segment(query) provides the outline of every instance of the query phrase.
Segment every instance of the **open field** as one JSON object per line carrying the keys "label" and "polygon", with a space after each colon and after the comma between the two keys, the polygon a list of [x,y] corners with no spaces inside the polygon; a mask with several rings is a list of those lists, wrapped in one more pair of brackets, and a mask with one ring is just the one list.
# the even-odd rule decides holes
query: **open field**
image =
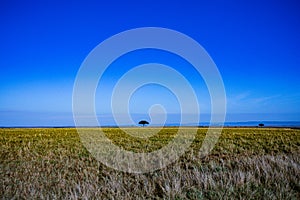
{"label": "open field", "polygon": [[[207,130],[199,127],[196,138],[188,151],[175,163],[163,169],[144,174],[133,174],[117,171],[107,167],[94,159],[82,144],[75,128],[4,128],[0,130],[1,155],[0,170],[1,183],[0,188],[0,196],[4,199],[18,198],[25,199],[148,199],[255,199],[300,199],[300,130],[295,129],[271,128],[224,128],[217,144],[209,156],[201,158],[198,153]],[[139,139],[131,137],[116,128],[104,128],[106,135],[116,144],[128,150],[138,152],[149,152],[162,147],[170,141],[176,132],[177,128],[165,128],[156,135],[147,139]],[[148,127],[137,131],[147,131]],[[192,128],[186,128],[187,133]]]}

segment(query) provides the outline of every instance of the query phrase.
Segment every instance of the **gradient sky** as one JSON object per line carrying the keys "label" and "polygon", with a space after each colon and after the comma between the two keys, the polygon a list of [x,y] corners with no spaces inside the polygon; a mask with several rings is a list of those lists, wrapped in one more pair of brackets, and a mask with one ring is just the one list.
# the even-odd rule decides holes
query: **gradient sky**
{"label": "gradient sky", "polygon": [[[0,65],[1,69],[0,78],[0,126],[45,125],[72,125],[72,90],[77,71],[88,53],[102,41],[115,34],[129,29],[148,26],[163,27],[179,31],[193,38],[205,48],[216,64],[223,78],[227,96],[227,121],[268,120],[291,120],[300,121],[300,4],[297,0],[277,1],[232,1],[228,0],[220,1],[122,1],[30,1],[2,0],[0,4],[1,35],[0,40]],[[187,63],[174,55],[163,52],[149,50],[134,53],[118,60],[114,63],[115,69],[108,70],[103,78],[104,88],[98,88],[97,98],[107,99],[115,82],[128,67],[149,62],[162,62],[176,68],[188,77],[191,83],[199,86],[196,90],[203,113],[210,113],[208,95],[200,76],[195,75]],[[143,88],[134,95],[135,99],[130,109],[134,113],[145,113],[151,104],[156,103],[153,99],[165,105],[168,112],[177,114],[178,110],[178,103],[172,94],[165,89],[154,85]],[[99,115],[110,114],[108,100],[96,106]]]}

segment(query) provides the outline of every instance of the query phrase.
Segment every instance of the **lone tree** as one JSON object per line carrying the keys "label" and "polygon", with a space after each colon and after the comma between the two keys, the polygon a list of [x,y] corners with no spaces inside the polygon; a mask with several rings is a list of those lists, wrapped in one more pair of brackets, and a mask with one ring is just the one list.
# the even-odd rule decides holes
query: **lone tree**
{"label": "lone tree", "polygon": [[144,128],[145,124],[149,124],[149,122],[145,120],[141,120],[139,123],[139,124],[143,125]]}
{"label": "lone tree", "polygon": [[257,125],[259,125],[259,127],[263,127],[264,125],[265,124],[261,123]]}

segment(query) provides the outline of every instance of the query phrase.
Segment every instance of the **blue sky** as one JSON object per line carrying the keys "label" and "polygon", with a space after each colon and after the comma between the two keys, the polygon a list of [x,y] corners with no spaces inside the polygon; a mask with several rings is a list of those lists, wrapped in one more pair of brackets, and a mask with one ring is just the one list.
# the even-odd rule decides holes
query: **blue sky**
{"label": "blue sky", "polygon": [[[25,1],[1,0],[0,13],[1,26],[0,49],[0,126],[37,125],[72,125],[72,96],[73,84],[80,65],[91,50],[102,41],[115,34],[129,29],[148,26],[163,27],[179,31],[193,38],[205,48],[216,64],[223,78],[227,96],[227,121],[268,120],[293,120],[300,121],[300,50],[300,4],[296,1],[224,1],[106,1]],[[176,56],[163,52],[150,50],[141,52],[135,52],[117,60],[103,78],[103,86],[98,88],[96,98],[104,100],[97,104],[97,114],[102,115],[109,115],[110,111],[108,98],[113,85],[128,67],[148,62],[162,62],[175,68],[185,75],[192,85],[197,85],[196,91],[203,113],[209,113],[210,104],[205,85],[200,76],[196,75],[189,65]],[[131,113],[145,113],[151,104],[159,102],[165,105],[170,113],[178,113],[178,103],[167,89],[153,85],[143,88],[134,94],[131,107]]]}

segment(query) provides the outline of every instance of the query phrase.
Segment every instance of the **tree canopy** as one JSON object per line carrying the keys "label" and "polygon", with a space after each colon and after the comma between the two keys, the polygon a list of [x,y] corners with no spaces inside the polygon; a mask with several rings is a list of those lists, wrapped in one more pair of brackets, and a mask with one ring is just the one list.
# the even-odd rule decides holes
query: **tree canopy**
{"label": "tree canopy", "polygon": [[257,125],[260,127],[263,127],[264,125],[265,124],[261,123]]}
{"label": "tree canopy", "polygon": [[147,124],[149,124],[149,122],[145,120],[142,120],[138,123],[144,126],[143,127]]}

